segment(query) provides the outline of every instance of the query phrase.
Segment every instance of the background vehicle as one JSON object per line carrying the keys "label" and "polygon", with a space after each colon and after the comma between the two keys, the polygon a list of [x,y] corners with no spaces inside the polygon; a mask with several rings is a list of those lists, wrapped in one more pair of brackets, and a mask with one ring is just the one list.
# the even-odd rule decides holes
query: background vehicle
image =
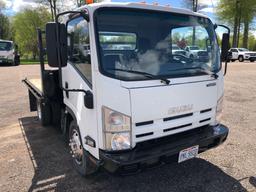
{"label": "background vehicle", "polygon": [[175,44],[172,44],[172,53],[175,54],[180,54],[186,56],[186,51],[185,51],[179,47]]}
{"label": "background vehicle", "polygon": [[3,63],[14,65],[19,65],[19,55],[17,51],[17,46],[14,45],[13,41],[1,40],[0,38],[0,64],[5,64]]}
{"label": "background vehicle", "polygon": [[256,59],[256,52],[250,51],[248,49],[242,48],[232,48],[228,51],[231,52],[232,56],[231,57],[231,61],[240,60],[238,61],[243,62],[245,60],[250,60],[250,62],[254,62]]}
{"label": "background vehicle", "polygon": [[200,49],[198,46],[188,46],[184,49],[187,51],[187,56],[191,58],[191,59],[195,59],[201,61],[208,61],[209,59],[209,55],[207,51],[205,50]]}
{"label": "background vehicle", "polygon": [[[80,174],[87,175],[92,173],[102,166],[111,172],[128,173],[133,172],[162,163],[175,162],[181,162],[193,158],[198,154],[219,145],[225,141],[228,135],[228,128],[220,123],[222,107],[224,76],[221,67],[220,53],[213,24],[208,17],[186,10],[136,3],[98,3],[82,7],[77,11],[66,12],[59,15],[69,14],[66,21],[62,24],[58,23],[47,23],[46,28],[46,52],[49,64],[53,69],[45,69],[44,62],[44,48],[42,44],[42,31],[38,31],[41,65],[41,79],[32,80],[28,79],[23,80],[29,89],[30,111],[38,111],[38,116],[43,125],[55,124],[60,126],[61,131],[69,143],[72,154],[74,166]],[[211,46],[211,56],[208,62],[192,60],[182,55],[173,54],[171,50],[173,40],[182,41],[176,37],[193,38],[187,32],[192,30],[196,28],[195,32],[198,42],[209,41]],[[229,32],[222,35],[222,58],[226,58],[228,50]],[[86,45],[90,49],[89,54],[76,50]]]}

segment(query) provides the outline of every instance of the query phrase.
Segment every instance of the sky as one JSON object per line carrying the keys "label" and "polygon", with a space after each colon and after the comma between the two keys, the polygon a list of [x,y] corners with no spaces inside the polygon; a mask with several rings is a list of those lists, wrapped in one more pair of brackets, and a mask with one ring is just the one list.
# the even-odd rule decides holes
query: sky
{"label": "sky", "polygon": [[[4,13],[9,16],[12,16],[21,11],[25,8],[32,7],[32,8],[38,6],[38,1],[41,1],[39,0],[0,0],[5,2],[7,8]],[[198,0],[201,6],[199,8],[198,12],[209,16],[213,22],[214,23],[220,24],[217,19],[216,16],[216,7],[219,1],[220,0]],[[175,7],[184,8],[184,0],[107,0],[105,1],[122,2],[140,2],[144,1],[147,3],[151,4],[156,2],[160,5],[171,5],[169,6]],[[71,9],[74,7],[74,3],[73,5],[74,0],[61,0],[65,2],[64,3],[65,7],[70,7]],[[256,31],[251,30],[251,31],[256,37]],[[254,22],[255,24],[256,22],[256,18]],[[219,32],[222,33],[223,31]]]}
{"label": "sky", "polygon": [[[0,0],[5,2],[7,9],[4,13],[10,16],[11,16],[25,8],[30,7],[36,7],[38,4],[35,2],[39,0]],[[214,8],[216,5],[218,1],[219,0],[199,0],[200,3],[204,5],[205,5],[203,9],[199,11],[201,12],[208,15],[209,16],[214,20]],[[167,4],[174,7],[180,7],[184,6],[183,0],[145,0],[148,3],[158,2],[161,5],[167,5]],[[114,2],[139,2],[144,1],[144,0],[111,0]],[[64,5],[70,4],[70,7],[72,7],[72,1],[68,0],[65,0],[68,2]]]}

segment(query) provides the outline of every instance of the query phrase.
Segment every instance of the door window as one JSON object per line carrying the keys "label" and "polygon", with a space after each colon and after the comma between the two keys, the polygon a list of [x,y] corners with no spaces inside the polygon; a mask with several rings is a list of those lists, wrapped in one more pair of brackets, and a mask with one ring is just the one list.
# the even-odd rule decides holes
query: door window
{"label": "door window", "polygon": [[91,84],[92,82],[91,60],[90,40],[89,39],[89,30],[87,21],[83,18],[79,17],[69,21],[67,28],[68,36],[68,58],[69,62],[75,66],[75,67],[87,81]]}

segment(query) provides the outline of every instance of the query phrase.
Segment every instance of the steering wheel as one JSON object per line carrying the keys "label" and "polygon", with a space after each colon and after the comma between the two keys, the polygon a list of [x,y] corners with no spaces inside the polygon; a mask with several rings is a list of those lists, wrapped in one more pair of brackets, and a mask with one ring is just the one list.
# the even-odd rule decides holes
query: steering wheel
{"label": "steering wheel", "polygon": [[[190,58],[184,55],[180,54],[172,54],[172,58],[174,59],[183,62],[181,61],[186,62],[182,64],[189,64],[193,63],[193,59]],[[173,57],[177,57],[181,59],[176,59]]]}

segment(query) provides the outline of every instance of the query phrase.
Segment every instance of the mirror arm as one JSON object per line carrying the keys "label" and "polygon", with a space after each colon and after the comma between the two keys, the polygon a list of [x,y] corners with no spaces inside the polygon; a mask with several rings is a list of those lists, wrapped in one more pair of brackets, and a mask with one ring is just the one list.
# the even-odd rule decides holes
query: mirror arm
{"label": "mirror arm", "polygon": [[[230,28],[225,25],[219,24],[218,25],[216,24],[215,24],[214,27],[215,29],[217,28],[219,26],[224,28],[228,30],[228,34],[230,34],[231,31]],[[216,27],[216,28],[215,27],[215,25],[218,26]]]}
{"label": "mirror arm", "polygon": [[225,76],[227,72],[227,63],[228,63],[226,59],[225,63],[224,74],[223,75]]}

